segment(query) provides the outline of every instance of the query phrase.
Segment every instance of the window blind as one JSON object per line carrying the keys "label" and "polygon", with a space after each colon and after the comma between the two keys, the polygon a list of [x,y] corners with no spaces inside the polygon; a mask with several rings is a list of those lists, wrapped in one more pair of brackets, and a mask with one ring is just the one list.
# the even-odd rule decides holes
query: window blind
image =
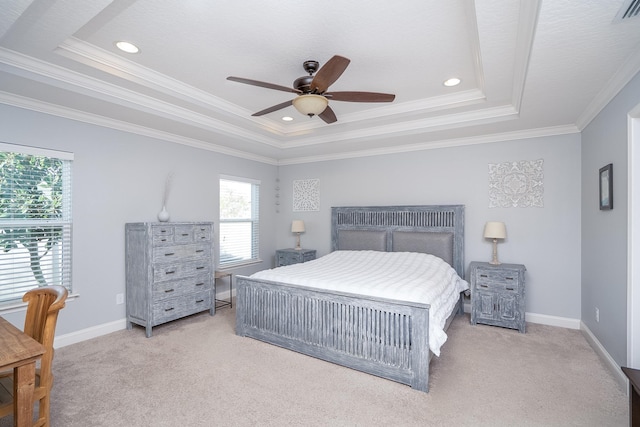
{"label": "window blind", "polygon": [[259,257],[259,194],[260,182],[250,179],[222,176],[220,180],[220,259],[219,266],[226,267],[258,261]]}
{"label": "window blind", "polygon": [[71,291],[71,239],[72,233],[71,178],[72,157],[67,153],[60,153],[60,157],[55,157],[55,153],[47,150],[45,155],[39,155],[36,149],[29,148],[25,150],[13,149],[8,144],[0,144],[0,304],[21,300],[23,294],[29,290],[39,286],[62,285]]}

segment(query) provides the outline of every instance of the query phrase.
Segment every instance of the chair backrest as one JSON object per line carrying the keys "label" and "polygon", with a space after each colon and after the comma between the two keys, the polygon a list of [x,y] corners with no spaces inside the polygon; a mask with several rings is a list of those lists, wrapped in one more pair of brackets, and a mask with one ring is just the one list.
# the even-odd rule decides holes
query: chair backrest
{"label": "chair backrest", "polygon": [[68,295],[67,289],[61,286],[54,285],[36,288],[24,294],[23,301],[28,302],[24,326],[24,332],[42,344],[45,348],[45,352],[42,357],[40,367],[41,379],[40,377],[41,385],[48,383],[51,376],[51,366],[53,358],[53,345],[58,314],[61,309],[65,307],[65,301]]}

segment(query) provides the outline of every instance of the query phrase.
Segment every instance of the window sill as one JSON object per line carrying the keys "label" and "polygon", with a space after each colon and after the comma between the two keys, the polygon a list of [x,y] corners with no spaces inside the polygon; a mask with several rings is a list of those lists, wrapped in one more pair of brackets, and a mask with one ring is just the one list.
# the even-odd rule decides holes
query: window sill
{"label": "window sill", "polygon": [[[0,305],[0,314],[7,314],[16,312],[25,311],[27,306],[27,303],[21,301],[15,302],[6,303],[6,305]],[[81,295],[77,293],[73,293],[69,294],[65,302],[73,301]]]}
{"label": "window sill", "polygon": [[252,260],[249,260],[235,263],[231,263],[223,265],[219,265],[217,269],[222,270],[227,270],[239,268],[257,264],[261,263],[264,261],[261,259],[256,259]]}

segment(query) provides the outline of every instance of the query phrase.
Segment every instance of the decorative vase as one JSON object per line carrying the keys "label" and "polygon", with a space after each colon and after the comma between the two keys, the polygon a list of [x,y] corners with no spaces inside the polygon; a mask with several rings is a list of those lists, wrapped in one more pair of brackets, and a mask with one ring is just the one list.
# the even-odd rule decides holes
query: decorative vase
{"label": "decorative vase", "polygon": [[163,204],[162,210],[158,213],[157,217],[160,222],[168,222],[170,217],[170,216],[164,205]]}

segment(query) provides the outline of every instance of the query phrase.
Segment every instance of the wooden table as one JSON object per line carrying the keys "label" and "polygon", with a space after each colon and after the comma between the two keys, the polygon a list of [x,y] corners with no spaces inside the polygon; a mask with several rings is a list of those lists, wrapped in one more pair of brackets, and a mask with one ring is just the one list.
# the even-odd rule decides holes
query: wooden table
{"label": "wooden table", "polygon": [[36,362],[43,355],[45,348],[39,343],[4,319],[0,316],[0,371],[14,368],[14,427],[32,426],[33,420],[33,395],[35,382]]}
{"label": "wooden table", "polygon": [[630,368],[626,367],[622,367],[622,370],[629,380],[629,414],[630,424],[628,425],[635,427],[640,425],[640,370]]}

